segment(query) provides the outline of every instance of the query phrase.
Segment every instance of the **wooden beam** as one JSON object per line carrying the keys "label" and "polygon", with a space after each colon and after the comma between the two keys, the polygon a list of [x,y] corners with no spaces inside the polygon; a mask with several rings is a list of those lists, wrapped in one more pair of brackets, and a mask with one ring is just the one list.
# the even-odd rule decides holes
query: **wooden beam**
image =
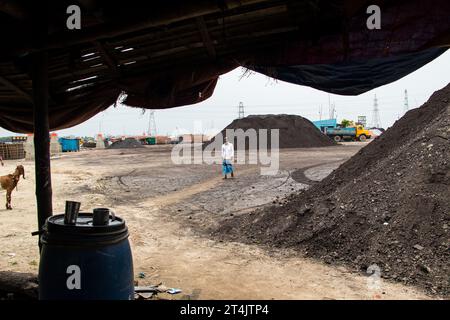
{"label": "wooden beam", "polygon": [[90,10],[94,10],[96,7],[96,1],[90,0],[78,0],[78,1],[82,6],[84,8]]}
{"label": "wooden beam", "polygon": [[98,41],[94,41],[94,43],[100,54],[103,59],[108,67],[110,68],[113,74],[117,74],[119,70],[118,70],[116,61],[115,60],[109,53],[108,51],[102,43]]}
{"label": "wooden beam", "polygon": [[10,89],[14,91],[24,98],[30,102],[33,102],[33,100],[31,96],[27,92],[23,90],[19,87],[4,77],[2,76],[0,76],[0,83],[1,83]]}
{"label": "wooden beam", "polygon": [[0,11],[5,13],[17,19],[22,20],[29,16],[29,12],[14,1],[2,0],[0,0]]}
{"label": "wooden beam", "polygon": [[[28,39],[28,34],[22,34],[23,39],[19,39],[22,45],[18,43],[15,49],[11,50],[10,54],[29,53],[67,47],[98,40],[103,40],[126,35],[135,32],[151,28],[164,26],[175,23],[187,20],[201,16],[223,12],[221,7],[215,1],[203,0],[198,0],[193,3],[185,4],[185,2],[176,7],[164,5],[153,11],[153,14],[143,21],[130,23],[126,21],[122,23],[115,21],[77,30],[66,30],[49,35],[45,43],[27,43]],[[231,10],[264,3],[270,4],[270,0],[221,0],[227,4],[227,8]],[[21,38],[20,36],[15,38]]]}
{"label": "wooden beam", "polygon": [[217,58],[216,57],[216,52],[208,31],[203,16],[198,16],[200,17],[196,17],[196,20],[197,26],[200,32],[202,40],[204,44],[209,56],[213,59]]}
{"label": "wooden beam", "polygon": [[[50,161],[50,143],[49,130],[48,103],[48,56],[47,52],[38,52],[33,54],[32,76],[34,104],[33,112],[34,118],[34,138],[35,160],[35,175],[38,222],[38,230],[41,230],[47,218],[52,215],[52,191]],[[39,249],[42,245],[39,238]]]}

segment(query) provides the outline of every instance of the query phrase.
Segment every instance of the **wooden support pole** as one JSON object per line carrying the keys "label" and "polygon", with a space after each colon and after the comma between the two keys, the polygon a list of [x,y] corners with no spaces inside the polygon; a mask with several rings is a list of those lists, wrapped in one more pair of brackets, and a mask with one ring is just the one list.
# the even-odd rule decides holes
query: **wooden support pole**
{"label": "wooden support pole", "polygon": [[[48,68],[47,63],[48,57],[47,52],[38,52],[33,54],[32,79],[33,87],[34,109],[34,137],[35,159],[36,192],[38,221],[38,230],[41,230],[47,218],[52,215],[52,193],[50,163],[50,144],[49,129],[48,106]],[[41,244],[39,239],[39,247],[41,250]]]}

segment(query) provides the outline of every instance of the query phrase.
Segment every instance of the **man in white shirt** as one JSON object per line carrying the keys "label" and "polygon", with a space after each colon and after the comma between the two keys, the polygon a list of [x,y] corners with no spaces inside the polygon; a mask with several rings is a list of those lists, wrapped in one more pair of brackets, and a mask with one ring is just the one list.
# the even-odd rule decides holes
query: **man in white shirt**
{"label": "man in white shirt", "polygon": [[222,161],[223,159],[222,166],[222,170],[224,177],[224,179],[227,179],[227,174],[231,174],[232,179],[234,176],[232,162],[234,155],[234,148],[233,144],[229,142],[227,137],[224,138],[225,142],[222,146]]}

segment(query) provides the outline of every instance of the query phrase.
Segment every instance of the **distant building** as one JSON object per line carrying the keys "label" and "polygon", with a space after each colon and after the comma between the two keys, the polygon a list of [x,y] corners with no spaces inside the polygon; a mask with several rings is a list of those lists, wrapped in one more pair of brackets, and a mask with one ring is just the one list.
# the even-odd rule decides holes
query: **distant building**
{"label": "distant building", "polygon": [[12,138],[11,136],[11,141],[14,143],[23,143],[27,141],[27,136],[13,136]]}
{"label": "distant building", "polygon": [[183,134],[181,137],[181,142],[184,143],[201,143],[209,140],[207,138],[205,135],[201,134]]}
{"label": "distant building", "polygon": [[157,135],[156,138],[156,144],[169,144],[171,141],[170,137],[161,135]]}
{"label": "distant building", "polygon": [[366,127],[367,123],[367,119],[366,116],[358,116],[358,119],[357,124],[359,124],[363,126],[364,127]]}

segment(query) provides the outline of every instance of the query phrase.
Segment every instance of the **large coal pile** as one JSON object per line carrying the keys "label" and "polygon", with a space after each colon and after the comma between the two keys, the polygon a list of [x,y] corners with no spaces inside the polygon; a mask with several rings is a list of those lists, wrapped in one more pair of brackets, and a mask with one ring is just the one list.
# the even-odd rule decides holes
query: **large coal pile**
{"label": "large coal pile", "polygon": [[111,144],[108,148],[109,149],[117,149],[136,148],[143,148],[143,146],[140,142],[133,138],[125,138],[127,139],[117,141]]}
{"label": "large coal pile", "polygon": [[[271,148],[271,138],[270,129],[279,129],[279,148],[298,148],[321,147],[335,145],[336,143],[318,130],[308,119],[295,115],[250,115],[241,119],[236,119],[219,133],[223,137],[227,136],[226,131],[228,129],[242,129],[244,132],[249,129],[254,129],[258,138],[258,144],[259,142],[259,129],[268,129],[267,134],[267,148]],[[236,137],[233,141],[235,148],[239,148]],[[247,140],[244,147],[249,150],[249,144]],[[210,142],[213,143],[217,140],[217,136]],[[218,141],[222,141],[220,138]]]}
{"label": "large coal pile", "polygon": [[294,248],[309,256],[321,259],[328,263],[342,264],[365,272],[369,266],[375,264],[380,267],[382,277],[425,288],[429,293],[449,296],[450,254],[449,232],[450,228],[450,84],[442,90],[435,92],[428,102],[418,109],[411,110],[391,128],[359,152],[322,181],[303,192],[289,196],[282,206],[272,206],[255,212],[250,215],[242,215],[223,222],[221,228],[214,233],[219,237],[272,246]]}

